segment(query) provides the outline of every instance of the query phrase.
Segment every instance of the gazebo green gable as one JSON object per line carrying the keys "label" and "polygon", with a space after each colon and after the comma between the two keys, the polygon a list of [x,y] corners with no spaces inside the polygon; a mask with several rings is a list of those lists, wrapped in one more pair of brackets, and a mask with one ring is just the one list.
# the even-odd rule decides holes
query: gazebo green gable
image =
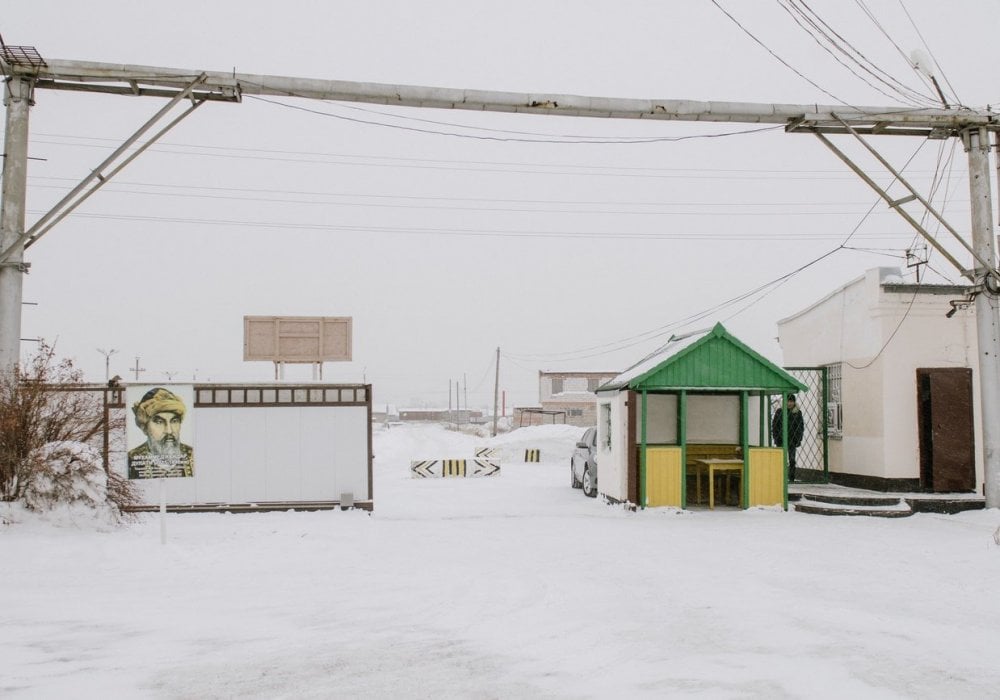
{"label": "gazebo green gable", "polygon": [[705,391],[749,391],[755,393],[777,393],[807,391],[807,387],[784,370],[768,360],[733,336],[719,322],[708,334],[652,367],[652,368],[627,382],[626,388],[642,391],[682,390]]}

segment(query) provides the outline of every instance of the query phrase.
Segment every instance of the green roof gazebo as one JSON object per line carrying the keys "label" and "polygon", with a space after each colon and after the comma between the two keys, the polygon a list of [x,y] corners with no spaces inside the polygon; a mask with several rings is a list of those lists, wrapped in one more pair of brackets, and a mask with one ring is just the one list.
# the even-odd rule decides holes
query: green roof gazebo
{"label": "green roof gazebo", "polygon": [[[717,476],[728,482],[739,476],[738,500],[742,507],[777,504],[787,508],[786,449],[769,446],[769,397],[780,396],[783,412],[790,394],[807,391],[806,386],[729,333],[720,323],[712,330],[672,338],[660,351],[598,388],[598,490],[611,501],[638,505],[687,507],[692,480],[695,500],[705,500],[714,508],[714,484]],[[708,477],[707,500],[701,487],[703,475]]]}

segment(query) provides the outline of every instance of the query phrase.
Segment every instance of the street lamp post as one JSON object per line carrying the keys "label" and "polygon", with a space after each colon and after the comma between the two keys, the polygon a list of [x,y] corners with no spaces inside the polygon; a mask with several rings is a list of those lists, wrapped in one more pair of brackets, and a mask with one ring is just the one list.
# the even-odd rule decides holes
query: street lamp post
{"label": "street lamp post", "polygon": [[105,382],[110,381],[110,356],[118,352],[117,349],[103,350],[105,349],[98,348],[97,351],[105,356],[106,363],[106,371]]}
{"label": "street lamp post", "polygon": [[98,352],[104,355],[106,368],[105,385],[103,389],[103,424],[102,428],[103,436],[103,447],[102,451],[103,465],[105,472],[109,473],[110,469],[109,450],[110,446],[109,433],[109,396],[108,396],[110,381],[110,356],[118,352],[117,349],[106,349],[98,348]]}

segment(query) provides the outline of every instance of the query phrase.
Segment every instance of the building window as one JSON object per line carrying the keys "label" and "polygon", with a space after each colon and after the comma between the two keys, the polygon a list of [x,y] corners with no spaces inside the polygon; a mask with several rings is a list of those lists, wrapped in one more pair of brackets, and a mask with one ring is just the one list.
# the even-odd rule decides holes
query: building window
{"label": "building window", "polygon": [[601,439],[605,449],[610,451],[612,443],[612,428],[611,407],[610,403],[602,403],[600,406],[601,419],[600,423],[601,429]]}
{"label": "building window", "polygon": [[568,409],[568,415],[574,417],[583,417],[583,409],[574,409],[570,408],[572,409]]}
{"label": "building window", "polygon": [[551,390],[553,395],[563,393],[563,377],[552,377],[551,382]]}
{"label": "building window", "polygon": [[842,382],[842,363],[836,363],[827,366],[827,425],[829,437],[841,438],[843,434]]}
{"label": "building window", "polygon": [[588,392],[595,393],[601,382],[599,377],[588,377],[587,381],[588,383]]}

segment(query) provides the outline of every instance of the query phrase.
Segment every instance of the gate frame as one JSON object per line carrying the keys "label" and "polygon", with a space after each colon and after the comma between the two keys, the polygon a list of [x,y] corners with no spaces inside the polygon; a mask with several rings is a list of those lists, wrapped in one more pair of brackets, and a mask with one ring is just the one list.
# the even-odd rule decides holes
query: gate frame
{"label": "gate frame", "polygon": [[784,369],[801,381],[801,377],[795,372],[820,372],[820,397],[821,403],[819,413],[822,431],[822,456],[823,466],[821,483],[830,483],[829,460],[829,427],[826,407],[829,401],[829,391],[828,380],[829,368],[825,366],[791,366]]}

